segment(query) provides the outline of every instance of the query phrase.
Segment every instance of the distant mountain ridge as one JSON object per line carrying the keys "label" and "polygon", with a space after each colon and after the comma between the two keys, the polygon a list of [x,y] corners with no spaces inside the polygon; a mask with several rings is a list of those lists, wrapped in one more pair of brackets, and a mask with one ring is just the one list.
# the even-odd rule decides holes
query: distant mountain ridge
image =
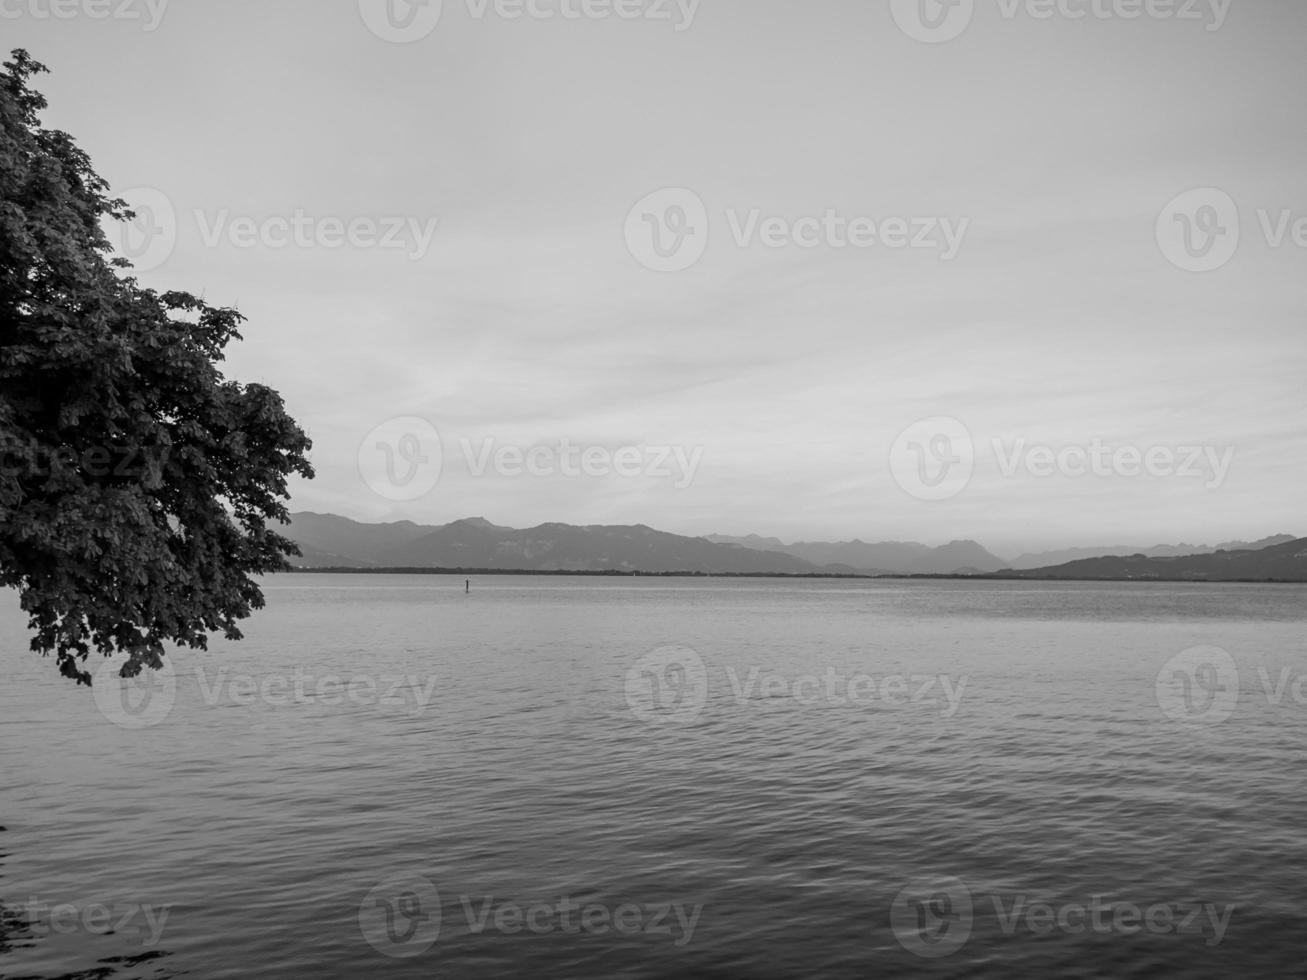
{"label": "distant mountain ridge", "polygon": [[1002,571],[997,576],[1039,579],[1144,580],[1163,581],[1262,581],[1307,582],[1307,539],[1293,539],[1269,547],[1246,550],[1220,550],[1206,554],[1154,557],[1143,554],[1097,557],[1039,569]]}
{"label": "distant mountain ridge", "polygon": [[[440,526],[421,525],[408,521],[371,525],[330,514],[296,513],[286,534],[304,553],[292,563],[299,568],[395,568],[503,571],[825,575],[994,575],[1003,577],[1191,580],[1272,579],[1307,581],[1307,540],[1281,534],[1261,542],[1200,550],[1179,555],[1164,553],[1181,546],[1157,546],[1162,553],[1095,554],[1032,568],[1011,566],[973,541],[958,541],[936,548],[913,542],[800,542],[792,545],[756,535],[738,538],[680,536],[646,527],[573,526],[554,522],[526,530],[499,526],[479,517]],[[1094,549],[1074,549],[1054,556]]]}
{"label": "distant mountain ridge", "polygon": [[547,524],[527,530],[499,527],[479,517],[442,526],[426,526],[403,522],[392,524],[364,524],[333,515],[296,513],[285,535],[298,544],[305,555],[292,563],[301,568],[390,568],[473,569],[491,571],[612,571],[656,573],[687,572],[730,574],[849,574],[849,568],[821,568],[790,555],[760,551],[661,532],[645,526],[623,527],[578,527],[562,524]]}
{"label": "distant mountain ridge", "polygon": [[1073,548],[1039,553],[1024,554],[1013,561],[1011,567],[1016,570],[1023,570],[1054,566],[1080,560],[1113,556],[1127,556],[1141,554],[1151,558],[1180,557],[1192,555],[1213,554],[1220,551],[1255,551],[1294,541],[1295,536],[1287,534],[1280,534],[1255,542],[1231,541],[1214,546],[1200,545],[1157,545],[1150,548],[1130,546]]}
{"label": "distant mountain ridge", "polygon": [[913,542],[892,542],[868,543],[857,540],[846,542],[803,542],[787,545],[774,538],[761,538],[755,535],[740,537],[713,535],[707,539],[715,542],[788,554],[817,565],[838,564],[869,574],[952,574],[965,571],[991,572],[1008,567],[1007,562],[991,553],[974,541],[958,541],[936,548]]}

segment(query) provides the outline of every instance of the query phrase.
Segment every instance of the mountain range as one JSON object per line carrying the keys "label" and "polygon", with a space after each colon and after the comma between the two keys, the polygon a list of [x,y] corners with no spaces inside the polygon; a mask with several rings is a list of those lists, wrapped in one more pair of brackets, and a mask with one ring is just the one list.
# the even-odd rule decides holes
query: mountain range
{"label": "mountain range", "polygon": [[1210,553],[1181,556],[1152,557],[1142,554],[1088,558],[1049,568],[998,573],[1003,577],[1080,580],[1233,581],[1264,581],[1307,582],[1307,539],[1291,540],[1257,550],[1220,550]]}
{"label": "mountain range", "polygon": [[476,569],[485,571],[688,572],[731,574],[817,574],[823,571],[853,574],[853,569],[820,569],[792,556],[716,544],[705,539],[679,536],[644,527],[580,527],[550,523],[526,530],[498,526],[480,517],[437,527],[406,522],[378,525],[361,524],[335,515],[293,514],[290,529],[284,533],[301,547],[304,556],[293,563],[300,567]]}
{"label": "mountain range", "polygon": [[805,542],[787,545],[776,539],[755,536],[733,537],[714,535],[706,539],[718,543],[790,555],[818,567],[833,565],[849,567],[868,574],[951,574],[963,572],[991,572],[1008,567],[1008,563],[989,552],[974,541],[958,541],[936,548],[909,542],[886,542],[871,544],[857,540],[837,543]]}
{"label": "mountain range", "polygon": [[[812,575],[996,575],[1004,577],[1212,579],[1247,578],[1307,580],[1307,542],[1284,535],[1249,544],[1234,541],[1211,549],[1204,546],[1160,546],[1146,550],[1079,549],[1023,557],[1013,564],[1004,561],[973,541],[958,541],[936,548],[913,542],[802,542],[788,545],[778,539],[762,537],[685,537],[642,526],[575,526],[555,523],[524,530],[495,525],[481,517],[439,526],[411,523],[365,524],[331,514],[296,513],[286,534],[304,553],[292,562],[298,568],[395,568],[494,571],[670,573]],[[1046,564],[1030,565],[1042,557],[1052,559]]]}
{"label": "mountain range", "polygon": [[1221,551],[1256,551],[1293,541],[1295,536],[1285,534],[1273,536],[1256,542],[1231,541],[1213,546],[1181,544],[1177,545],[1157,545],[1148,548],[1131,546],[1076,548],[1022,555],[1013,561],[1010,567],[1016,570],[1038,569],[1093,558],[1141,554],[1151,558],[1168,558],[1214,554]]}

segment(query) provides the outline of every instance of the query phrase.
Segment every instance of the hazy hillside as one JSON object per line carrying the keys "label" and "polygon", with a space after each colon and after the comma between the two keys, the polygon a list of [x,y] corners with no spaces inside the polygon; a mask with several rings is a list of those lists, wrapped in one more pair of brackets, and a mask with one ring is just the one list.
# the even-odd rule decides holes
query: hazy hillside
{"label": "hazy hillside", "polygon": [[867,543],[857,540],[849,542],[800,542],[787,546],[775,538],[745,537],[730,537],[714,535],[707,540],[753,548],[762,547],[794,556],[818,566],[837,564],[857,569],[868,574],[950,574],[964,570],[995,571],[1008,567],[1008,563],[989,552],[974,541],[959,541],[937,548],[910,542]]}
{"label": "hazy hillside", "polygon": [[[529,529],[501,527],[479,518],[430,527],[413,523],[367,524],[332,515],[299,513],[285,533],[300,546],[305,555],[292,563],[303,568],[433,568],[517,571],[637,571],[650,573],[687,572],[730,574],[1004,574],[1030,578],[1195,580],[1268,579],[1307,581],[1307,541],[1278,536],[1250,547],[1208,549],[1182,555],[1161,554],[1093,555],[1031,568],[1011,568],[974,541],[958,541],[936,548],[909,542],[784,543],[772,538],[685,537],[642,526],[582,527],[553,523]],[[1158,546],[1157,551],[1186,546]],[[1079,554],[1074,550],[1048,554]]]}
{"label": "hazy hillside", "polygon": [[1099,557],[1077,561],[1054,567],[1005,573],[1028,578],[1193,581],[1263,581],[1270,580],[1307,582],[1307,539],[1299,539],[1260,550],[1223,551],[1179,557],[1151,557],[1144,555]]}
{"label": "hazy hillside", "polygon": [[1013,561],[1011,568],[1019,570],[1042,568],[1098,557],[1143,555],[1156,558],[1211,554],[1221,551],[1258,550],[1296,540],[1293,535],[1281,534],[1255,542],[1231,541],[1214,546],[1181,544],[1177,545],[1158,545],[1148,548],[1124,545],[1075,548],[1023,555]]}
{"label": "hazy hillside", "polygon": [[[471,568],[488,570],[694,572],[753,574],[810,574],[824,570],[791,555],[762,551],[660,532],[647,527],[576,527],[559,523],[523,530],[500,527],[482,519],[464,520],[436,528],[408,523],[369,525],[330,515],[296,514],[286,535],[304,547],[307,558],[297,563],[303,567],[366,567]],[[839,573],[848,569],[825,569]]]}
{"label": "hazy hillside", "polygon": [[292,514],[292,523],[285,535],[301,545],[308,558],[309,550],[329,556],[335,555],[348,559],[343,564],[354,565],[387,565],[387,556],[395,550],[430,533],[434,528],[416,524],[408,521],[388,524],[363,524],[333,515],[309,513]]}

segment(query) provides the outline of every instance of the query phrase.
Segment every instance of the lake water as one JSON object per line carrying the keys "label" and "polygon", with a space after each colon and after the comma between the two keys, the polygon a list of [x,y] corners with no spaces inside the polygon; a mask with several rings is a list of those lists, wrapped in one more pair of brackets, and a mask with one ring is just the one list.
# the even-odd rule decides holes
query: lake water
{"label": "lake water", "polygon": [[171,671],[142,687],[103,679],[93,698],[32,653],[14,595],[0,595],[0,639],[8,682],[0,687],[0,976],[781,978],[786,977],[1292,977],[1307,959],[1307,629],[1307,589],[1292,586],[544,578],[461,578],[289,575],[267,580],[268,607],[247,623],[246,641],[170,656]]}

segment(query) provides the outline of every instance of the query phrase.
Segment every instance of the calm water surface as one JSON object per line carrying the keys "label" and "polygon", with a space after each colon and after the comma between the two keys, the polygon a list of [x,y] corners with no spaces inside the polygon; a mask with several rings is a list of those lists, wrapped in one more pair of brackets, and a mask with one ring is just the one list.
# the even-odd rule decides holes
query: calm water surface
{"label": "calm water surface", "polygon": [[476,579],[471,596],[452,578],[288,575],[267,581],[268,608],[248,623],[245,642],[176,653],[150,692],[104,680],[97,700],[31,653],[15,596],[0,595],[0,639],[7,681],[0,689],[0,977],[581,977],[608,978],[1300,976],[1307,953],[1307,679],[1307,590],[1294,586],[505,578]]}

